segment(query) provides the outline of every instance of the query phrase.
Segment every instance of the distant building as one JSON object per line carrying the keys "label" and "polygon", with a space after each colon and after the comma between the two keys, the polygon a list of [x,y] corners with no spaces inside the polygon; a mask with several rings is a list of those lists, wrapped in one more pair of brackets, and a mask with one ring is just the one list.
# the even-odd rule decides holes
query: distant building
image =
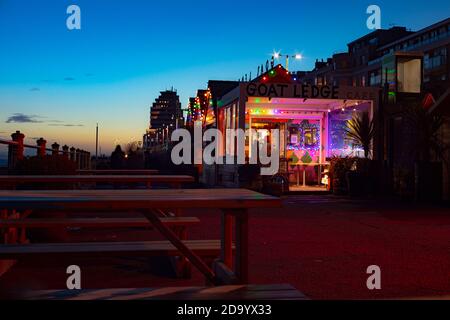
{"label": "distant building", "polygon": [[412,32],[408,31],[403,27],[394,27],[387,30],[379,29],[348,44],[348,52],[335,54],[332,58],[329,58],[325,61],[316,60],[315,66],[314,70],[298,76],[298,81],[318,85],[340,85],[363,86],[368,86],[369,82],[369,73],[373,68],[369,66],[369,62],[379,57],[378,49],[382,46],[389,44],[391,42],[412,34]]}
{"label": "distant building", "polygon": [[144,148],[148,148],[157,145],[166,143],[169,139],[171,133],[176,129],[184,126],[184,122],[183,113],[179,97],[176,91],[172,89],[170,90],[162,91],[159,96],[152,105],[150,112],[150,123],[149,128],[144,136]]}
{"label": "distant building", "polygon": [[150,113],[150,129],[159,129],[168,128],[172,130],[175,129],[178,122],[183,120],[181,105],[177,92],[172,90],[162,91],[160,96],[156,99],[151,108]]}
{"label": "distant building", "polygon": [[436,99],[443,94],[450,86],[450,68],[449,64],[450,44],[450,18],[449,18],[420,30],[383,46],[377,50],[380,60],[395,52],[418,52],[423,53],[423,88],[425,92],[431,92]]}
{"label": "distant building", "polygon": [[[378,158],[384,162],[394,180],[400,181],[406,172],[416,174],[417,157],[416,132],[411,131],[410,124],[405,116],[405,111],[418,100],[425,107],[433,105],[433,113],[445,117],[444,125],[439,133],[447,143],[450,130],[450,122],[448,116],[448,100],[450,84],[450,17],[415,32],[408,31],[402,27],[396,27],[386,30],[377,30],[349,43],[347,52],[336,54],[324,61],[316,60],[314,70],[295,72],[291,74],[295,82],[307,84],[364,87],[373,87],[382,88],[382,112],[379,116],[378,138],[380,142]],[[443,163],[443,188],[444,198],[450,199],[450,162]],[[429,189],[433,189],[436,194],[441,193],[438,183],[430,184]],[[450,159],[450,151],[446,155]],[[439,181],[439,173],[435,181]],[[423,175],[432,177],[428,173]]]}
{"label": "distant building", "polygon": [[187,113],[186,125],[191,128],[197,120],[202,122],[203,127],[212,127],[215,123],[215,117],[217,113],[217,109],[220,102],[217,98],[222,96],[226,93],[239,86],[239,81],[210,80],[208,83],[208,90],[198,89],[196,97],[190,98]]}
{"label": "distant building", "polygon": [[326,60],[316,60],[315,67],[312,71],[301,71],[292,73],[293,78],[299,83],[322,85],[334,85],[371,86],[380,87],[384,85],[388,76],[387,71],[390,67],[390,63],[395,57],[402,54],[406,56],[411,54],[423,56],[423,92],[432,93],[436,98],[443,94],[450,85],[450,68],[448,63],[450,51],[450,18],[449,18],[415,32],[409,31],[403,27],[395,27],[385,30],[377,30],[353,41],[348,44],[348,52],[336,54]]}

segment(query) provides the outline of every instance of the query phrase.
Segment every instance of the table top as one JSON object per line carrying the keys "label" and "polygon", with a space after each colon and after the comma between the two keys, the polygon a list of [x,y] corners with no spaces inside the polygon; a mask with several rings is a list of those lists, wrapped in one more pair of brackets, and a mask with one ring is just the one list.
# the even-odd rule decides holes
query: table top
{"label": "table top", "polygon": [[0,209],[55,209],[59,210],[70,209],[139,209],[194,208],[220,208],[224,209],[273,207],[281,207],[281,200],[275,197],[262,194],[246,189],[166,189],[162,190],[68,190],[34,191],[0,191]]}
{"label": "table top", "polygon": [[59,175],[29,176],[17,176],[8,175],[4,176],[0,176],[0,184],[34,183],[38,182],[57,183],[74,183],[78,182],[82,183],[91,182],[140,182],[144,183],[153,182],[164,182],[168,183],[173,182],[194,182],[194,178],[186,175]]}
{"label": "table top", "polygon": [[106,175],[149,175],[158,174],[159,170],[143,169],[134,170],[128,169],[110,169],[106,170],[77,170],[77,174]]}

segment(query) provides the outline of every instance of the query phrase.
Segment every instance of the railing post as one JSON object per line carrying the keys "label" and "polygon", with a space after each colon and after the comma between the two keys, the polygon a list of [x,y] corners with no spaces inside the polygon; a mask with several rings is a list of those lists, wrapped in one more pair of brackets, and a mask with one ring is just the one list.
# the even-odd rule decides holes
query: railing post
{"label": "railing post", "polygon": [[65,145],[62,147],[63,153],[63,157],[65,157],[68,161],[69,157],[69,146]]}
{"label": "railing post", "polygon": [[70,160],[74,162],[76,161],[76,149],[73,147],[71,147],[70,150]]}
{"label": "railing post", "polygon": [[45,157],[46,153],[46,145],[47,141],[42,138],[41,138],[36,142],[38,147],[37,152],[37,156],[40,157]]}
{"label": "railing post", "polygon": [[24,141],[25,135],[20,132],[21,131],[17,131],[11,135],[13,141],[17,143],[16,145],[9,145],[8,150],[8,168],[10,169],[14,169],[16,165],[17,161],[22,160],[24,157]]}
{"label": "railing post", "polygon": [[52,146],[52,155],[54,156],[58,156],[59,154],[59,150],[60,146],[59,144],[55,142]]}

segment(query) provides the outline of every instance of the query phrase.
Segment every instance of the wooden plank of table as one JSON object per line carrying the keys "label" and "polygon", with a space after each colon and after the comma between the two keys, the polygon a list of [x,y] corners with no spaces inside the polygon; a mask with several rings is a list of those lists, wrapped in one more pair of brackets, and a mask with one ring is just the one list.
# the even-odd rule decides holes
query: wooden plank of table
{"label": "wooden plank of table", "polygon": [[0,209],[53,209],[57,210],[74,209],[95,209],[124,210],[186,208],[216,208],[220,209],[237,208],[273,208],[281,206],[281,199],[271,196],[244,189],[161,189],[159,190],[60,190],[26,191],[4,190],[0,191]]}
{"label": "wooden plank of table", "polygon": [[40,300],[141,300],[161,299],[166,300],[276,300],[280,299],[285,300],[307,300],[308,298],[303,294],[290,285],[274,284],[276,285],[251,285],[247,286],[239,285],[215,287],[210,288],[200,287],[180,287],[158,288],[143,288],[84,290],[71,291],[67,290],[39,291],[31,291],[16,295],[17,299]]}
{"label": "wooden plank of table", "polygon": [[142,170],[125,170],[127,169],[122,170],[118,169],[117,170],[111,169],[107,169],[109,170],[77,170],[77,173],[83,175],[155,175],[159,173],[159,171],[157,170],[146,170],[148,169]]}
{"label": "wooden plank of table", "polygon": [[[0,255],[1,259],[11,259],[23,261],[35,261],[35,259],[40,259],[49,258],[57,256],[84,257],[97,257],[100,255],[104,257],[133,256],[141,257],[146,256],[171,256],[180,255],[180,250],[169,241],[135,241],[131,242],[100,242],[68,243],[44,243],[20,245],[14,244],[0,245]],[[220,246],[220,240],[187,240],[183,242],[184,247],[193,252],[199,252],[204,256],[217,256]]]}
{"label": "wooden plank of table", "polygon": [[[0,219],[0,228],[16,228],[39,229],[75,227],[80,228],[109,228],[113,227],[128,228],[145,227],[147,228],[152,227],[151,223],[144,217],[138,217],[136,218],[44,218],[22,219]],[[201,221],[195,217],[160,217],[161,222],[172,227],[183,227],[187,225],[197,224]]]}
{"label": "wooden plank of table", "polygon": [[0,185],[15,185],[27,183],[190,183],[195,181],[192,176],[180,175],[97,175],[87,175],[83,176],[77,175],[43,175],[41,176],[0,176]]}

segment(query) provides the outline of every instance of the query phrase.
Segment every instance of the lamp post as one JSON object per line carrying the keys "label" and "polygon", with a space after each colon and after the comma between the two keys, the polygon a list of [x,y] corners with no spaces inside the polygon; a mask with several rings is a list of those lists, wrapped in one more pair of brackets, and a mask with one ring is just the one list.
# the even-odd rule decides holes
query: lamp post
{"label": "lamp post", "polygon": [[277,60],[282,57],[285,57],[286,59],[286,70],[289,71],[289,59],[292,58],[297,59],[295,60],[300,60],[303,58],[301,54],[290,55],[288,54],[285,55],[280,53],[281,52],[274,52],[273,57],[273,59],[277,59]]}

